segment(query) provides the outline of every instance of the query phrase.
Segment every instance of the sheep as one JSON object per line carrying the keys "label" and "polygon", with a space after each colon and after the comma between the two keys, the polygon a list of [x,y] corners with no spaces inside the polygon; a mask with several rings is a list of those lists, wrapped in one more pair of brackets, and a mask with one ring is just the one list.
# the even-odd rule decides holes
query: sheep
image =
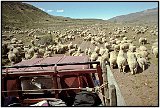
{"label": "sheep", "polygon": [[141,56],[142,57],[148,60],[148,55],[150,54],[146,51],[140,51],[138,52]]}
{"label": "sheep", "polygon": [[152,52],[157,59],[158,57],[158,47],[154,47],[152,51]]}
{"label": "sheep", "polygon": [[136,46],[132,44],[129,45],[129,49],[131,52],[135,52],[136,48]]}
{"label": "sheep", "polygon": [[127,43],[132,43],[134,41],[130,40],[127,40]]}
{"label": "sheep", "polygon": [[39,55],[43,56],[45,52],[45,50],[41,48],[39,50],[38,48]]}
{"label": "sheep", "polygon": [[123,37],[125,37],[125,35],[123,34],[118,35],[122,38]]}
{"label": "sheep", "polygon": [[79,46],[77,51],[80,52],[81,52],[81,48]]}
{"label": "sheep", "polygon": [[97,54],[99,53],[100,49],[100,48],[96,46],[94,50]]}
{"label": "sheep", "polygon": [[7,43],[3,43],[2,46],[2,55],[6,55],[9,51],[8,44]]}
{"label": "sheep", "polygon": [[115,45],[114,48],[114,50],[118,52],[120,49],[120,45]]}
{"label": "sheep", "polygon": [[114,39],[115,40],[110,40],[111,45],[112,44],[116,44],[116,40]]}
{"label": "sheep", "polygon": [[46,51],[44,54],[43,58],[50,57],[51,57],[51,51]]}
{"label": "sheep", "polygon": [[127,40],[128,38],[127,37],[123,37],[123,40]]}
{"label": "sheep", "polygon": [[13,50],[14,46],[10,44],[11,45],[7,45],[7,49],[11,50],[12,48]]}
{"label": "sheep", "polygon": [[11,63],[12,66],[15,62],[16,64],[16,54],[12,51],[14,50],[10,50],[8,53],[8,58]]}
{"label": "sheep", "polygon": [[88,49],[86,47],[85,51],[85,55],[88,55]]}
{"label": "sheep", "polygon": [[123,43],[124,47],[125,50],[129,49],[129,45],[131,45],[129,43],[124,43],[124,45]]}
{"label": "sheep", "polygon": [[25,52],[25,59],[27,60],[32,58],[33,56],[27,52]]}
{"label": "sheep", "polygon": [[34,52],[34,47],[32,47],[28,50],[28,54],[30,54],[33,58]]}
{"label": "sheep", "polygon": [[122,44],[118,44],[120,45],[120,49],[125,49],[125,48],[124,44],[120,43]]}
{"label": "sheep", "polygon": [[139,67],[143,69],[144,72],[145,69],[145,65],[147,64],[147,60],[146,59],[142,57],[138,54],[137,57],[137,61],[139,65]]}
{"label": "sheep", "polygon": [[112,51],[111,53],[110,51],[110,59],[109,57],[110,67],[113,69],[115,67],[117,59],[117,56],[116,51]]}
{"label": "sheep", "polygon": [[138,65],[135,54],[131,52],[129,53],[127,53],[127,61],[132,75],[136,73],[137,73],[137,69]]}
{"label": "sheep", "polygon": [[23,44],[22,40],[18,40],[18,44]]}
{"label": "sheep", "polygon": [[139,49],[141,51],[147,51],[147,48],[144,46],[140,46]]}
{"label": "sheep", "polygon": [[114,40],[113,36],[112,38],[111,36],[110,41]]}
{"label": "sheep", "polygon": [[76,49],[78,49],[77,43],[76,45],[75,43],[73,47]]}
{"label": "sheep", "polygon": [[118,39],[116,42],[117,45],[121,43],[120,39],[119,41]]}
{"label": "sheep", "polygon": [[[101,67],[104,60],[102,56],[98,56],[97,60],[95,60],[100,62],[100,65]],[[93,68],[96,68],[97,64],[92,64]]]}
{"label": "sheep", "polygon": [[97,43],[93,40],[91,40],[91,44],[94,45]]}
{"label": "sheep", "polygon": [[73,53],[75,53],[76,50],[75,49],[71,49],[70,48],[69,53],[70,57]]}
{"label": "sheep", "polygon": [[106,63],[106,60],[108,64],[109,60],[109,52],[106,50],[102,56],[102,57]]}
{"label": "sheep", "polygon": [[17,40],[17,38],[12,38],[11,40],[11,44],[16,44]]}
{"label": "sheep", "polygon": [[104,45],[104,47],[109,49],[110,47],[110,45],[107,41]]}
{"label": "sheep", "polygon": [[94,51],[91,55],[90,60],[92,61],[96,61],[98,57],[98,54],[95,52]]}
{"label": "sheep", "polygon": [[73,56],[81,56],[82,55],[81,51],[78,51],[74,53]]}
{"label": "sheep", "polygon": [[31,45],[35,46],[35,44],[34,40],[29,41],[31,42]]}
{"label": "sheep", "polygon": [[104,54],[105,50],[103,47],[101,47],[99,53],[100,56]]}
{"label": "sheep", "polygon": [[[21,61],[20,60],[20,48],[18,51],[18,47],[14,48],[13,47],[13,52],[16,56],[18,61]],[[18,59],[19,57],[19,60]]]}
{"label": "sheep", "polygon": [[68,49],[72,49],[73,47],[73,45],[71,41],[69,45],[68,43]]}
{"label": "sheep", "polygon": [[127,43],[127,40],[123,40],[122,39],[121,44]]}
{"label": "sheep", "polygon": [[91,48],[89,48],[88,51],[87,55],[90,56],[91,56],[92,52],[91,53]]}
{"label": "sheep", "polygon": [[[152,45],[151,51],[153,55],[154,54],[155,57],[158,58],[158,42],[154,42]],[[156,39],[156,41],[157,41],[157,40]]]}
{"label": "sheep", "polygon": [[121,48],[120,50],[117,57],[117,64],[120,72],[124,72],[125,68],[127,64],[127,61],[125,57],[124,56],[124,52]]}
{"label": "sheep", "polygon": [[139,38],[139,43],[143,45],[147,43],[147,39],[145,38],[141,38],[143,37]]}
{"label": "sheep", "polygon": [[31,59],[39,58],[43,57],[37,52],[35,52],[33,57]]}

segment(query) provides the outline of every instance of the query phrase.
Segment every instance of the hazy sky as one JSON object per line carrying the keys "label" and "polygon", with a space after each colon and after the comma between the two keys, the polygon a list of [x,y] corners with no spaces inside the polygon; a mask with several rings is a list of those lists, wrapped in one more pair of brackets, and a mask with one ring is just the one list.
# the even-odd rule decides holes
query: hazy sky
{"label": "hazy sky", "polygon": [[116,16],[128,14],[130,13],[142,11],[147,9],[156,8],[158,7],[158,2],[27,2],[25,3],[31,4],[39,8],[52,15],[59,16],[69,17],[74,18],[91,18],[104,19],[108,19]]}

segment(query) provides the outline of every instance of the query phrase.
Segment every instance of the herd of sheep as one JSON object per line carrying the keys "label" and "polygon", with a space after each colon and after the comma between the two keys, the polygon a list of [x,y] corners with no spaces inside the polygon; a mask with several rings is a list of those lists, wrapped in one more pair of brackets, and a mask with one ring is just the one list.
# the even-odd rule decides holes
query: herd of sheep
{"label": "herd of sheep", "polygon": [[[84,27],[77,29],[68,30],[67,28],[65,32],[64,32],[48,30],[49,31],[42,30],[40,31],[44,33],[47,32],[47,34],[54,35],[53,43],[51,44],[41,44],[37,42],[40,40],[41,36],[34,35],[34,32],[39,30],[33,30],[27,34],[29,35],[27,36],[33,37],[29,45],[25,45],[22,41],[23,40],[19,40],[15,37],[12,38],[10,42],[7,43],[3,42],[2,46],[2,50],[3,50],[2,54],[7,56],[11,64],[17,63],[23,60],[38,58],[52,57],[56,54],[64,54],[72,56],[81,56],[85,55],[89,56],[90,60],[93,61],[100,61],[98,62],[103,63],[105,62],[110,64],[110,67],[114,69],[118,66],[118,68],[120,72],[125,72],[126,66],[128,66],[131,72],[131,74],[135,74],[138,72],[138,68],[140,68],[144,71],[149,59],[148,55],[150,50],[146,47],[148,41],[146,37],[142,37],[138,38],[138,39],[140,46],[138,46],[133,43],[137,38],[136,36],[131,36],[133,37],[129,39],[126,35],[126,33],[130,30],[131,30],[136,34],[143,34],[148,30],[148,26],[142,27],[141,26],[133,27],[134,28],[127,26],[121,28],[119,27],[114,28],[113,30],[109,32],[105,32],[104,30],[99,27],[95,27],[96,25],[94,26],[90,26]],[[79,44],[73,44],[73,41],[77,39],[75,38],[79,38],[83,40],[83,42],[88,42],[94,47],[93,49],[88,46],[82,48]],[[158,57],[158,41],[155,41],[152,46],[151,50],[151,54],[152,52],[157,59]],[[157,35],[158,31],[156,31],[157,27],[155,27],[156,29],[149,32],[153,35]],[[23,32],[23,31],[19,31],[21,32],[17,32],[14,34],[22,34]],[[95,68],[95,65],[92,66]],[[26,33],[26,31],[25,30],[24,33]]]}

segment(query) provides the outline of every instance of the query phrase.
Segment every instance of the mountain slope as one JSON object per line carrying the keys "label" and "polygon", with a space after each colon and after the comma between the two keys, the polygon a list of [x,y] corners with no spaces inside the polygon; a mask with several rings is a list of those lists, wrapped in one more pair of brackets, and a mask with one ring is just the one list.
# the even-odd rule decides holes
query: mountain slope
{"label": "mountain slope", "polygon": [[73,19],[68,17],[56,16],[50,15],[47,13],[36,7],[32,6],[32,5],[20,2],[8,2],[5,1],[1,2],[2,10],[2,29],[10,29],[12,30],[14,28],[34,28],[44,27],[55,26],[61,26],[75,25],[84,25],[93,24],[99,22],[103,22],[103,20],[91,19]]}
{"label": "mountain slope", "polygon": [[32,25],[41,23],[42,24],[47,23],[56,22],[60,20],[61,21],[68,20],[71,18],[58,17],[50,15],[47,13],[41,10],[40,9],[33,6],[32,5],[20,2],[2,2],[1,7],[2,5],[2,27],[7,26],[23,26],[27,27],[28,26],[32,26]]}
{"label": "mountain slope", "polygon": [[149,9],[144,11],[133,13],[125,15],[117,16],[108,20],[108,21],[115,22],[122,22],[137,23],[135,22],[140,23],[158,23],[158,8],[152,8],[154,9]]}

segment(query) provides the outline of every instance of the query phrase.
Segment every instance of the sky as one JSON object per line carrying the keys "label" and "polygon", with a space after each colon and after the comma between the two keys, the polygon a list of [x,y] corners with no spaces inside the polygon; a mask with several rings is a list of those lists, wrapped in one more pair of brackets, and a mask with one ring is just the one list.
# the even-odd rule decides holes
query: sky
{"label": "sky", "polygon": [[37,7],[46,12],[49,14],[56,16],[61,16],[75,18],[81,18],[79,19],[86,18],[90,18],[107,20],[108,19],[116,16],[123,15],[136,12],[142,11],[148,9],[157,8],[158,6],[158,2],[24,2],[30,4]]}

